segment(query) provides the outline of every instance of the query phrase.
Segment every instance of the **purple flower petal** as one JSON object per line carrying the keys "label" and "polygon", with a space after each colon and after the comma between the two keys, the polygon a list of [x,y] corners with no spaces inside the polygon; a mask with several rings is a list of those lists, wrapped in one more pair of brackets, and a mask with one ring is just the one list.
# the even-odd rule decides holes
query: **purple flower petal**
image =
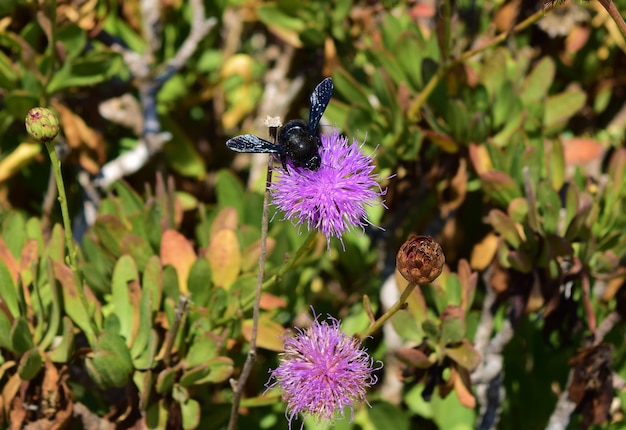
{"label": "purple flower petal", "polygon": [[354,416],[354,404],[365,402],[366,389],[377,383],[377,377],[371,373],[381,367],[374,367],[374,361],[361,346],[358,340],[341,332],[339,320],[329,317],[330,323],[326,321],[319,322],[316,315],[308,329],[297,329],[296,337],[285,337],[284,342],[284,351],[280,365],[275,369],[270,371],[270,379],[265,386],[272,388],[277,385],[281,387],[283,400],[287,403],[286,415],[291,428],[292,421],[300,415],[316,417],[319,422],[331,423],[337,418],[343,418],[344,408],[349,407],[351,411],[350,423]]}
{"label": "purple flower petal", "polygon": [[335,130],[330,136],[321,135],[321,167],[316,171],[296,167],[288,160],[287,162],[290,174],[281,173],[278,181],[272,184],[271,189],[274,204],[285,213],[285,218],[290,220],[299,227],[305,224],[308,230],[319,229],[327,238],[327,243],[329,248],[331,236],[337,237],[343,245],[342,235],[355,227],[365,228],[370,223],[366,216],[365,206],[385,205],[380,199],[386,192],[378,183],[378,175],[372,173],[374,169],[373,159],[361,153],[362,146],[355,140],[351,144]]}

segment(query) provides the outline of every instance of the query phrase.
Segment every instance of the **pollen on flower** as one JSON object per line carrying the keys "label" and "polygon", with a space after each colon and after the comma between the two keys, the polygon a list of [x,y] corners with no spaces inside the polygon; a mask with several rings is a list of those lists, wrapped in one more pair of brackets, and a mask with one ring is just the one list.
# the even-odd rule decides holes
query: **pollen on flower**
{"label": "pollen on flower", "polygon": [[380,369],[382,365],[376,366],[366,350],[362,348],[358,340],[341,332],[339,320],[331,317],[326,321],[319,322],[317,315],[308,329],[297,329],[295,336],[284,338],[284,352],[279,366],[270,372],[270,379],[266,385],[269,389],[277,386],[281,388],[283,400],[287,403],[286,415],[291,426],[293,420],[299,416],[316,418],[319,423],[332,424],[335,419],[344,418],[344,408],[348,407],[351,412],[350,423],[354,417],[354,404],[365,402],[366,390],[378,381],[373,371]]}
{"label": "pollen on flower", "polygon": [[319,169],[314,171],[296,167],[288,159],[287,164],[291,174],[281,173],[279,180],[272,184],[271,191],[274,205],[285,213],[285,219],[291,220],[293,224],[299,227],[305,226],[309,230],[319,230],[326,236],[328,247],[332,237],[337,237],[343,245],[342,235],[356,227],[363,229],[372,223],[367,219],[366,206],[385,205],[381,199],[386,193],[378,182],[379,176],[373,173],[374,168],[373,159],[362,152],[362,144],[355,140],[349,144],[347,137],[341,137],[336,129],[330,136],[321,135],[322,145],[320,149],[321,165]]}

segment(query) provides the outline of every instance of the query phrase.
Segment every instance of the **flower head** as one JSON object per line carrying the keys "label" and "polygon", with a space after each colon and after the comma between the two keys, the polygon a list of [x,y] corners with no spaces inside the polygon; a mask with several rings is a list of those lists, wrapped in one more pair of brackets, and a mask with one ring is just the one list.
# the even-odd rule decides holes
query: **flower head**
{"label": "flower head", "polygon": [[286,414],[291,427],[292,420],[300,415],[316,417],[319,422],[331,423],[335,418],[342,418],[346,406],[351,409],[351,422],[354,416],[354,403],[365,401],[366,389],[377,383],[377,377],[371,373],[379,369],[374,367],[374,362],[365,349],[362,349],[358,340],[340,331],[340,322],[336,319],[329,316],[329,321],[319,321],[317,315],[308,329],[297,329],[296,336],[284,338],[284,351],[280,365],[275,369],[270,371],[270,379],[266,385],[269,389],[277,385],[282,389],[282,398],[287,404]]}
{"label": "flower head", "polygon": [[55,114],[49,109],[41,107],[37,107],[30,110],[27,114],[25,121],[26,130],[37,142],[44,143],[53,141],[59,132],[59,121]]}
{"label": "flower head", "polygon": [[336,130],[329,136],[321,135],[321,167],[316,171],[295,167],[288,158],[287,163],[289,174],[281,173],[279,180],[272,184],[271,191],[273,198],[273,203],[285,213],[285,217],[300,227],[305,224],[308,230],[319,229],[326,236],[329,247],[331,237],[338,237],[343,246],[342,234],[356,226],[362,229],[371,224],[367,218],[365,206],[374,206],[385,203],[379,199],[386,194],[377,181],[378,175],[372,173],[374,168],[372,158],[362,154],[362,146],[356,140],[349,144],[347,138],[341,136]]}

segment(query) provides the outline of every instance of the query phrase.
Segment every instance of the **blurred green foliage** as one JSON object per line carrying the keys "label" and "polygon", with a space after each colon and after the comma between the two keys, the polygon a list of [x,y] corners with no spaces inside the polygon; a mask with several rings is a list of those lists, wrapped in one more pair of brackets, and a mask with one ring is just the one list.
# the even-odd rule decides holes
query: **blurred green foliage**
{"label": "blurred green foliage", "polygon": [[[369,394],[370,405],[357,408],[354,423],[337,421],[336,428],[474,429],[482,412],[470,377],[484,356],[474,344],[482,316],[492,310],[495,334],[511,323],[515,334],[502,351],[504,396],[499,429],[545,428],[573,365],[589,384],[569,427],[624,428],[625,393],[610,390],[619,401],[608,416],[607,398],[590,388],[595,383],[606,389],[606,380],[580,370],[598,327],[611,315],[626,316],[624,278],[626,211],[625,89],[626,40],[598,2],[564,4],[543,12],[544,3],[506,2],[347,1],[204,1],[205,14],[218,20],[206,37],[192,42],[190,59],[161,86],[151,107],[140,106],[141,87],[124,52],[134,52],[149,81],[164,75],[184,44],[198,11],[189,0],[161,1],[156,40],[146,40],[140,1],[13,0],[0,3],[0,387],[0,428],[18,428],[34,422],[80,429],[79,404],[97,418],[127,429],[140,422],[149,428],[225,429],[233,393],[228,379],[237,378],[249,347],[253,298],[260,251],[263,176],[247,155],[234,156],[223,144],[230,136],[250,131],[261,133],[260,107],[275,102],[287,117],[306,117],[308,93],[323,76],[332,76],[336,90],[325,115],[330,125],[365,144],[385,182],[388,211],[369,213],[370,222],[385,229],[351,233],[327,249],[325,239],[299,231],[274,213],[270,226],[257,364],[244,393],[239,428],[287,429],[283,404],[273,391],[263,396],[267,369],[276,366],[281,334],[311,308],[341,318],[344,331],[357,334],[369,326],[365,294],[375,315],[381,315],[380,285],[393,273],[396,250],[411,231],[438,236],[448,261],[442,277],[410,296],[407,308],[393,316],[392,325],[404,343],[395,345],[380,332],[366,342],[371,353],[395,371],[379,379],[403,376],[404,387],[393,397],[380,388]],[[160,128],[172,137],[140,171],[102,191],[94,223],[78,235],[90,308],[83,309],[66,257],[64,234],[50,205],[48,161],[27,137],[22,122],[28,110],[42,104],[58,111],[62,127],[63,166],[73,214],[80,220],[85,194],[75,172],[81,170],[96,178],[102,166],[141,145],[146,110],[154,107]],[[626,379],[626,352],[622,323],[604,337],[612,352],[598,367]],[[101,107],[129,93],[137,105],[125,124],[108,118]],[[553,37],[534,23],[541,18],[545,27],[566,25],[564,36]],[[285,89],[302,76],[304,83],[294,94]],[[570,19],[576,9],[586,11],[587,20]],[[496,296],[492,308],[482,309],[491,292]],[[270,101],[265,89],[279,88]]]}

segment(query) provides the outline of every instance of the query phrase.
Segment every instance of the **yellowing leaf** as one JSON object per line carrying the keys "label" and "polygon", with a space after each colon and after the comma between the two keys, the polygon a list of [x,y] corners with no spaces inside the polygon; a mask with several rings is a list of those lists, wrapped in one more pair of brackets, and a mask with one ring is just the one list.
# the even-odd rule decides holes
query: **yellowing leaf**
{"label": "yellowing leaf", "polygon": [[228,229],[223,229],[213,236],[206,253],[206,258],[210,265],[214,283],[219,286],[226,287],[230,286],[237,278],[240,271],[241,263],[241,253],[237,236],[234,230]]}

